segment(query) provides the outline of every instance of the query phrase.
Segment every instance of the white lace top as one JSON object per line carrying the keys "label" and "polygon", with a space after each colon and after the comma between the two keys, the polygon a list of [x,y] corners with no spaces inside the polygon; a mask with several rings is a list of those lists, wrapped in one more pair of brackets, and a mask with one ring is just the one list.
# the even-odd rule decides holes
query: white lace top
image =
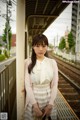
{"label": "white lace top", "polygon": [[36,102],[33,91],[32,86],[33,84],[40,85],[46,84],[50,84],[51,88],[51,98],[49,102],[49,104],[52,104],[53,105],[55,99],[57,94],[58,80],[58,69],[56,61],[53,59],[51,59],[46,57],[42,60],[44,61],[40,61],[38,60],[37,59],[36,64],[33,69],[30,75],[28,72],[28,66],[31,61],[30,59],[26,59],[25,62],[25,87],[27,94],[26,102],[28,105],[28,102],[31,102],[31,104],[37,103]]}
{"label": "white lace top", "polygon": [[50,59],[46,57],[42,60],[44,61],[41,61],[37,60],[36,63],[35,67],[33,69],[33,71],[32,71],[30,76],[33,84],[45,84],[50,83],[53,79],[55,70],[54,65],[55,61],[52,59]]}

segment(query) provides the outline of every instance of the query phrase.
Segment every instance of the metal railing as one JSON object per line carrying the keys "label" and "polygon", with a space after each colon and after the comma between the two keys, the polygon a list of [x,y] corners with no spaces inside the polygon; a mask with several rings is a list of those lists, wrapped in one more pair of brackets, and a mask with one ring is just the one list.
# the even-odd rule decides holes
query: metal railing
{"label": "metal railing", "polygon": [[[13,61],[8,65],[6,65],[6,66],[0,73],[0,113],[6,112],[8,115],[8,120],[13,120],[11,119],[13,112],[14,105],[16,102],[16,59]],[[16,109],[15,110],[16,112]]]}

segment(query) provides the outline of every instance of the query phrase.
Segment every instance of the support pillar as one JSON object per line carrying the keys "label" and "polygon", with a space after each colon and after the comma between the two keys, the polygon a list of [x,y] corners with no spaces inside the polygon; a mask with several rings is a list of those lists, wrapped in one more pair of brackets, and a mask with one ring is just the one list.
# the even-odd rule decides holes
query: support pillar
{"label": "support pillar", "polygon": [[24,91],[23,93],[24,87],[24,49],[25,45],[24,47],[25,43],[25,0],[17,0],[17,27],[16,42],[16,77],[17,75],[16,81],[17,99],[17,120],[21,120],[23,119],[22,117],[24,110]]}

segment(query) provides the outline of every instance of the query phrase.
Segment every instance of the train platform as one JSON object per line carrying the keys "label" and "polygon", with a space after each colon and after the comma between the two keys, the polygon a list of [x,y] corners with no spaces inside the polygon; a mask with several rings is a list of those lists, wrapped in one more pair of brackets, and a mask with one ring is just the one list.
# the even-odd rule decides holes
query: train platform
{"label": "train platform", "polygon": [[[0,113],[4,111],[5,113],[5,109],[6,109],[6,111],[9,115],[9,119],[7,120],[18,120],[17,117],[17,109],[16,98],[17,100],[16,96],[17,98],[16,94],[17,96],[16,89],[16,68],[15,70],[16,66],[16,60],[14,61],[8,66],[0,73]],[[79,119],[70,106],[67,102],[65,98],[63,96],[59,90],[58,91],[58,92],[56,100],[55,100],[57,108],[57,120],[79,120]],[[5,102],[7,105],[7,107],[5,108]],[[20,105],[22,104],[20,100]],[[21,120],[25,120],[23,119],[18,119]],[[10,80],[10,84],[8,84],[9,82]]]}
{"label": "train platform", "polygon": [[63,96],[59,90],[58,91],[57,97],[55,103],[56,101],[57,111],[57,120],[79,120],[79,119],[70,106],[67,102],[65,98]]}
{"label": "train platform", "polygon": [[[57,120],[79,120],[79,119],[70,106],[67,102],[65,98],[63,96],[59,90],[58,91],[57,97],[55,103],[56,103],[57,111]],[[16,120],[15,115],[14,117],[15,110],[14,108],[12,118],[11,120],[15,120],[14,119]],[[22,120],[24,120],[23,118]]]}

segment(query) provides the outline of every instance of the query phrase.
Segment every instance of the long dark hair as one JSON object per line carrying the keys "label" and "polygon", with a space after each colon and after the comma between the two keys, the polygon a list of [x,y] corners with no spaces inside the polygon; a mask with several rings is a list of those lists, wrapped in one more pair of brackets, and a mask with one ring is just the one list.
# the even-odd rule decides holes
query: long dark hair
{"label": "long dark hair", "polygon": [[[32,41],[32,47],[36,45],[40,45],[39,44],[43,45],[44,44],[48,46],[48,40],[46,36],[42,34],[39,34],[35,36]],[[32,70],[36,63],[36,55],[33,48],[32,49],[31,62],[28,67],[28,71],[30,74]],[[46,51],[45,56],[48,57],[48,53]]]}

